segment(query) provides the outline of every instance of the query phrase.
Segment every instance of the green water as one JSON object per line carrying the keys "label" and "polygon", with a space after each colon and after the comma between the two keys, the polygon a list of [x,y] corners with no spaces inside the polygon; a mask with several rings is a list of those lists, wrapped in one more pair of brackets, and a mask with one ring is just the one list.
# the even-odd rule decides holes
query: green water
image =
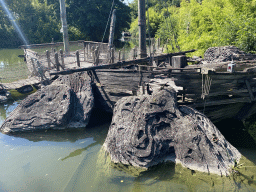
{"label": "green water", "polygon": [[24,53],[22,49],[0,49],[0,82],[5,83],[7,83],[19,80],[20,79],[25,79],[28,77],[29,73],[25,61],[24,63],[24,58],[18,57],[18,55],[23,55]]}
{"label": "green water", "polygon": [[[192,173],[191,170],[183,168],[179,165],[175,165],[171,163],[162,164],[155,167],[151,170],[144,172],[131,167],[116,165],[110,162],[109,158],[101,148],[107,134],[109,123],[99,126],[76,130],[54,131],[14,134],[10,136],[0,133],[0,191],[109,191],[113,192],[118,191],[256,191],[256,149],[238,149],[244,156],[240,163],[245,163],[239,170],[241,175],[234,175],[230,177],[222,177],[198,172]],[[8,102],[10,103],[0,105],[0,124],[18,104],[17,102]]]}
{"label": "green water", "polygon": [[[0,191],[23,191],[27,192],[42,191],[109,191],[113,192],[120,191],[179,191],[256,191],[256,149],[237,148],[244,156],[239,164],[243,164],[238,170],[241,174],[234,174],[229,177],[222,177],[198,172],[194,172],[181,166],[170,163],[161,164],[152,168],[151,170],[143,172],[134,168],[111,163],[109,158],[101,148],[107,135],[108,129],[110,123],[106,123],[102,125],[92,126],[84,129],[40,132],[28,133],[23,133],[12,135],[7,135],[0,133]],[[4,120],[17,106],[18,102],[12,100],[5,104],[0,104],[0,125]],[[14,92],[13,96],[20,99],[23,99]]]}

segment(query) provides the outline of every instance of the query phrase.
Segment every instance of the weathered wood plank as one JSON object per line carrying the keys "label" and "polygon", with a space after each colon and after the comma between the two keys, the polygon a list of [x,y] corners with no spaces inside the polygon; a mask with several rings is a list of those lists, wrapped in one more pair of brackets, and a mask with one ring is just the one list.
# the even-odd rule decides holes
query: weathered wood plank
{"label": "weathered wood plank", "polygon": [[255,99],[253,94],[252,89],[249,82],[247,81],[249,80],[245,80],[246,85],[250,96],[251,101],[254,101]]}
{"label": "weathered wood plank", "polygon": [[194,107],[202,107],[206,106],[207,108],[208,106],[223,105],[237,103],[246,103],[250,102],[250,98],[249,97],[245,97],[243,98],[236,98],[223,100],[211,101],[207,101],[206,99],[206,102],[195,103],[189,102],[180,103],[178,104],[190,105]]}
{"label": "weathered wood plank", "polygon": [[[98,66],[89,67],[85,68],[73,69],[63,71],[55,72],[51,72],[50,75],[64,75],[73,74],[71,73],[86,71],[100,69],[105,69],[118,67],[122,67],[130,65],[134,65],[142,63],[147,63],[152,59],[151,57],[147,57],[147,58],[132,60],[119,62],[111,64]],[[159,59],[163,57],[164,58],[173,56],[187,53],[196,51],[194,50],[189,50],[191,51],[187,51],[175,53],[171,53],[162,55],[154,56],[154,59],[158,58]]]}

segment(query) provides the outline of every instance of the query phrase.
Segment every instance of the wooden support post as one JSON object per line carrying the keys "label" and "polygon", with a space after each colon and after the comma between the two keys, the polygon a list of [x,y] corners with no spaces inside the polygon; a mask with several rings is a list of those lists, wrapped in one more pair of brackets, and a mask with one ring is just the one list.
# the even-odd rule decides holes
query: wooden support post
{"label": "wooden support post", "polygon": [[249,93],[250,99],[252,101],[256,100],[255,99],[251,88],[250,82],[249,84],[248,80],[245,80],[246,85]]}
{"label": "wooden support post", "polygon": [[46,52],[46,54],[48,66],[48,70],[49,69],[51,68],[50,63],[50,53],[47,49]]}
{"label": "wooden support post", "polygon": [[38,73],[34,63],[34,61],[31,57],[31,62],[33,67],[33,71],[34,75],[38,75],[36,74]]}
{"label": "wooden support post", "polygon": [[79,51],[77,49],[76,53],[77,65],[79,68],[80,66],[80,62],[79,55]]}
{"label": "wooden support post", "polygon": [[83,44],[84,56],[84,62],[85,60],[85,54],[86,56],[85,52],[85,48],[86,50],[85,44]]}
{"label": "wooden support post", "polygon": [[144,58],[147,57],[146,42],[146,26],[145,9],[145,0],[138,0],[138,17],[139,33],[139,47],[140,51],[139,52],[140,58]]}
{"label": "wooden support post", "polygon": [[61,64],[63,69],[65,68],[64,59],[63,51],[64,50],[60,49],[61,60]]}
{"label": "wooden support post", "polygon": [[133,59],[134,61],[136,57],[135,56],[135,48],[133,48]]}
{"label": "wooden support post", "polygon": [[125,48],[123,48],[123,55],[122,60],[125,61]]}
{"label": "wooden support post", "polygon": [[119,50],[118,55],[118,61],[121,61],[121,50]]}
{"label": "wooden support post", "polygon": [[56,67],[57,71],[60,71],[60,65],[58,57],[58,53],[55,53],[55,59]]}
{"label": "wooden support post", "polygon": [[87,62],[89,60],[90,50],[90,44],[91,43],[87,44]]}
{"label": "wooden support post", "polygon": [[114,57],[115,59],[114,54],[114,48],[111,48],[111,63],[114,63]]}
{"label": "wooden support post", "polygon": [[143,81],[142,86],[142,94],[145,95],[145,83]]}
{"label": "wooden support post", "polygon": [[97,46],[95,50],[95,55],[94,53],[95,57],[95,65],[98,66],[99,62],[99,47]]}
{"label": "wooden support post", "polygon": [[92,46],[90,52],[91,50],[91,52],[93,63],[95,63],[95,53],[94,46]]}

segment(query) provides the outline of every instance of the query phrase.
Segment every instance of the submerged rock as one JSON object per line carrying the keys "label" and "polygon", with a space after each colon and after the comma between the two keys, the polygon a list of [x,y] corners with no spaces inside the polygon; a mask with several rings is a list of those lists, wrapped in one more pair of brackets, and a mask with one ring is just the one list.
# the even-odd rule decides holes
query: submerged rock
{"label": "submerged rock", "polygon": [[115,163],[120,163],[128,165],[132,165],[138,167],[148,168],[161,162],[165,161],[168,157],[173,156],[176,163],[180,163],[186,167],[195,170],[222,175],[228,175],[230,167],[240,160],[241,155],[238,150],[231,145],[223,136],[210,120],[206,116],[192,108],[185,106],[178,107],[176,100],[176,92],[171,89],[165,89],[151,95],[134,96],[123,98],[117,102],[115,107],[111,125],[107,137],[103,146],[106,151],[110,154],[111,160]]}
{"label": "submerged rock", "polygon": [[10,93],[10,92],[5,89],[1,86],[0,89],[0,103],[6,102],[9,98],[11,94]]}
{"label": "submerged rock", "polygon": [[55,82],[48,86],[44,87],[33,94],[30,95],[22,101],[19,105],[8,117],[4,122],[0,129],[3,133],[4,132],[29,131],[52,128],[53,129],[62,129],[65,127],[84,127],[88,124],[90,116],[94,101],[92,91],[90,78],[85,73],[75,74],[58,78]]}

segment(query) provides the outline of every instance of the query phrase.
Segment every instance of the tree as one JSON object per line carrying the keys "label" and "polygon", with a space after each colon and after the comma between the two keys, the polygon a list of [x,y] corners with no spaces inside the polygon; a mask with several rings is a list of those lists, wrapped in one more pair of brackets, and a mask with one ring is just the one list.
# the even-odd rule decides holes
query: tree
{"label": "tree", "polygon": [[[102,41],[105,29],[109,16],[110,11],[112,6],[112,2],[108,0],[96,0],[92,1],[88,0],[67,0],[66,2],[68,6],[67,9],[68,23],[76,28],[83,34],[83,38],[87,40]],[[124,29],[129,27],[130,21],[130,8],[122,2],[118,0],[119,1],[115,1],[113,8],[116,9],[116,17],[115,40],[121,36],[121,33]],[[105,33],[104,41],[108,41],[109,27],[106,34]]]}

